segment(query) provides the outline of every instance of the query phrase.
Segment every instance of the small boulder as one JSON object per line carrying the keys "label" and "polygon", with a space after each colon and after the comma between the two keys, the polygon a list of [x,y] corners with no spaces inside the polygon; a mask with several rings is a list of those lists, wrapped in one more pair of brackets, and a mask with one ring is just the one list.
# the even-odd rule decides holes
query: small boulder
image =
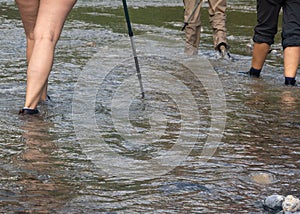
{"label": "small boulder", "polygon": [[263,202],[263,206],[265,210],[275,212],[277,211],[278,212],[282,210],[283,208],[282,209],[282,204],[285,199],[285,197],[284,196],[275,194],[276,195],[272,195],[265,198]]}
{"label": "small boulder", "polygon": [[298,198],[291,195],[288,195],[284,200],[282,204],[282,209],[283,207],[284,212],[295,212],[299,210],[300,208],[300,200]]}

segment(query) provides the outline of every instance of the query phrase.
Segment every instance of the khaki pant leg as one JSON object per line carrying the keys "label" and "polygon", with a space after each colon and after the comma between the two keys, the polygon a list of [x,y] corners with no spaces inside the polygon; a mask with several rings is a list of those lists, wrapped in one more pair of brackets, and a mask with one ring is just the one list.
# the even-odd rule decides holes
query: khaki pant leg
{"label": "khaki pant leg", "polygon": [[[185,29],[185,53],[189,54],[190,55],[194,55],[198,53],[198,48],[200,43],[201,23],[200,18],[200,14],[201,4],[200,4],[192,17],[189,22]],[[184,14],[184,21],[187,22],[196,4],[196,0],[184,0],[185,11]]]}
{"label": "khaki pant leg", "polygon": [[209,13],[209,17],[211,25],[213,29],[213,42],[215,49],[217,48],[219,44],[224,43],[228,46],[227,44],[226,35],[226,16],[225,12],[226,10],[227,4],[226,0],[209,0],[209,6],[210,4]]}

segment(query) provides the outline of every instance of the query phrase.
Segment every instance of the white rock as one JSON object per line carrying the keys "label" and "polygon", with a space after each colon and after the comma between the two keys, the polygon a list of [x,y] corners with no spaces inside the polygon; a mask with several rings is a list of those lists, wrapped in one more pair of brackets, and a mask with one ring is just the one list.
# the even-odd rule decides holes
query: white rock
{"label": "white rock", "polygon": [[285,199],[282,204],[283,210],[286,212],[295,212],[300,209],[300,200],[298,198],[291,195],[288,195]]}

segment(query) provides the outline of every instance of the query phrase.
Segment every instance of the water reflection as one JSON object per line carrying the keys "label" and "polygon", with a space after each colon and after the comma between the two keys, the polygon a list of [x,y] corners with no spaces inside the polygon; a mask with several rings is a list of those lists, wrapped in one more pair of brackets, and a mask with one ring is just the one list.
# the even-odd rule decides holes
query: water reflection
{"label": "water reflection", "polygon": [[72,196],[74,192],[73,188],[61,177],[63,170],[61,161],[56,159],[54,155],[58,149],[57,145],[52,141],[54,140],[50,130],[53,128],[53,123],[41,115],[32,117],[27,115],[23,116],[20,116],[22,123],[21,129],[23,130],[22,139],[24,149],[17,155],[12,158],[12,163],[18,170],[18,179],[15,184],[20,191],[17,198],[19,208],[17,209],[23,211],[37,213],[52,213],[56,210],[61,208]]}
{"label": "water reflection", "polygon": [[297,105],[298,102],[299,104],[299,98],[294,95],[292,91],[288,90],[284,90],[281,94],[281,102],[282,110],[286,112],[287,115],[289,113],[296,109]]}

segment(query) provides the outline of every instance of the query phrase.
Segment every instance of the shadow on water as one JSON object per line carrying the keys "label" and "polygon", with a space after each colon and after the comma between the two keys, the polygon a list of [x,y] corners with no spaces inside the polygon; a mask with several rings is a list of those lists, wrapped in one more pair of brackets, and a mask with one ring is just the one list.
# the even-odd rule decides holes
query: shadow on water
{"label": "shadow on water", "polygon": [[[255,1],[230,1],[228,11],[228,37],[234,62],[216,59],[212,47],[211,29],[208,20],[207,5],[203,6],[201,54],[207,56],[218,75],[226,97],[226,127],[217,151],[207,163],[203,164],[200,156],[203,144],[196,144],[188,157],[178,166],[168,173],[150,180],[140,181],[125,180],[105,175],[98,170],[83,152],[74,129],[72,110],[72,103],[75,86],[87,63],[100,49],[113,47],[111,44],[128,37],[120,1],[112,1],[108,2],[100,1],[80,1],[69,17],[57,48],[55,63],[50,78],[50,95],[53,101],[49,106],[41,106],[42,114],[38,117],[19,117],[17,113],[24,101],[25,91],[25,41],[22,27],[15,5],[9,1],[0,1],[0,110],[2,114],[0,118],[0,155],[1,159],[0,172],[0,213],[138,213],[142,212],[157,213],[263,213],[261,201],[264,197],[276,193],[285,195],[292,194],[299,196],[300,114],[300,87],[287,87],[283,85],[282,52],[280,48],[280,37],[277,35],[273,53],[269,55],[261,79],[251,79],[238,73],[249,69],[251,57],[251,39],[255,22]],[[143,71],[169,70],[171,74],[179,79],[193,91],[201,113],[201,132],[199,138],[202,143],[208,137],[205,132],[211,121],[209,98],[203,87],[193,80],[193,76],[184,75],[185,71],[181,64],[163,56],[165,46],[179,52],[183,49],[183,34],[180,30],[182,23],[182,1],[163,2],[164,7],[159,7],[161,1],[157,0],[147,4],[142,1],[128,2],[135,7],[130,9],[134,28],[138,41],[147,38],[152,44],[146,48],[157,52],[156,56],[143,55],[145,51],[137,47]],[[141,133],[151,130],[151,119],[162,120],[163,116],[170,118],[165,135],[152,145],[143,147],[123,140],[116,132],[110,119],[111,107],[108,101],[114,95],[113,91],[120,85],[120,81],[134,72],[130,51],[121,65],[116,66],[111,74],[107,76],[103,92],[98,90],[95,113],[98,126],[106,138],[106,142],[119,152],[139,160],[150,159],[152,154],[161,149],[168,149],[179,133],[181,127],[180,112],[174,102],[167,102],[168,98],[164,93],[148,94],[148,106],[143,110],[143,105],[138,98],[134,99],[129,107],[129,120],[131,125],[138,128]],[[162,109],[166,112],[159,118],[155,118],[152,113]],[[161,47],[153,45],[161,43]]]}

